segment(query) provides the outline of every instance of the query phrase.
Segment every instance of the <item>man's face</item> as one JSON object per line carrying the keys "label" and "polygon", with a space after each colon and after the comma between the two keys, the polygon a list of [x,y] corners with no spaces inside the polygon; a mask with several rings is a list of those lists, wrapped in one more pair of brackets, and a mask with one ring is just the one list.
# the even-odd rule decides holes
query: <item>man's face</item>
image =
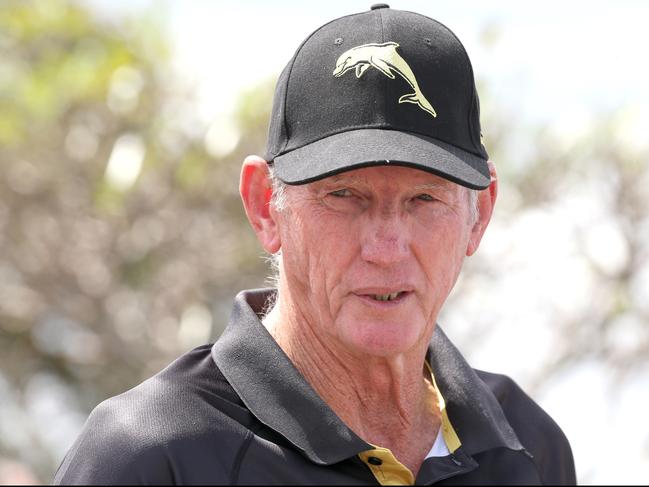
{"label": "man's face", "polygon": [[353,170],[306,185],[287,188],[288,208],[275,215],[279,228],[283,258],[283,281],[290,291],[298,317],[328,346],[342,348],[355,355],[389,356],[406,352],[418,346],[426,347],[432,333],[438,313],[457,279],[472,233],[473,223],[470,214],[468,193],[465,188],[431,174],[411,168],[379,166]]}

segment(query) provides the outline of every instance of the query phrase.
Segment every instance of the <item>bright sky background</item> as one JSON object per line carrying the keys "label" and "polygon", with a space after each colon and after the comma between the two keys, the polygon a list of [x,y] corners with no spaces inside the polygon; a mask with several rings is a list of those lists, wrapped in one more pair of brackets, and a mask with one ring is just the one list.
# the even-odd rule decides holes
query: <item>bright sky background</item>
{"label": "bright sky background", "polygon": [[[548,0],[539,4],[510,0],[484,1],[470,0],[438,1],[425,0],[389,1],[391,7],[420,12],[441,21],[455,32],[467,48],[477,76],[491,82],[499,101],[535,118],[582,117],[592,112],[632,103],[649,109],[649,65],[647,61],[649,2],[641,0],[595,1],[571,0]],[[278,74],[303,39],[324,22],[336,17],[369,9],[371,2],[355,0],[328,0],[323,2],[246,0],[237,2],[214,0],[84,0],[103,11],[109,13],[157,11],[162,16],[170,34],[175,54],[175,63],[186,79],[198,84],[201,102],[200,113],[206,122],[231,108],[234,96],[240,89],[254,85],[271,74]],[[480,43],[480,36],[488,25],[500,28],[502,35],[491,50],[485,50]]]}
{"label": "bright sky background", "polygon": [[[463,42],[471,58],[476,75],[487,82],[494,98],[491,102],[504,113],[519,113],[522,119],[546,124],[569,137],[597,118],[623,106],[632,113],[626,137],[630,144],[649,145],[649,27],[649,0],[523,2],[511,0],[484,1],[456,0],[388,1],[391,7],[427,14],[451,28]],[[107,15],[156,12],[166,26],[174,52],[173,62],[183,81],[195,86],[198,102],[196,110],[207,126],[228,115],[239,91],[279,73],[304,38],[327,20],[368,9],[372,2],[353,0],[300,1],[144,0],[83,0]],[[542,321],[534,321],[535,307],[560,293],[566,304],[589,298],[587,277],[569,244],[573,220],[578,217],[592,220],[595,230],[599,215],[566,211],[566,205],[593,207],[590,196],[580,203],[578,196],[561,202],[563,206],[523,215],[508,228],[493,222],[481,252],[492,259],[498,259],[515,272],[471,307],[489,306],[496,321],[501,317],[495,310],[504,309],[515,293],[526,327],[512,321],[516,316],[502,316],[503,326],[494,332],[483,349],[503,353],[476,353],[474,364],[489,369],[509,371],[512,362],[532,364],[549,352]],[[607,372],[595,362],[570,371],[545,393],[540,402],[562,426],[571,440],[580,472],[589,482],[618,483],[647,481],[649,477],[649,439],[646,415],[649,371],[638,371],[612,400],[607,391]],[[535,278],[536,303],[515,288],[517,270]],[[515,230],[526,238],[520,244],[527,254],[506,255],[507,244],[499,240]],[[604,255],[615,265],[615,230],[599,229],[614,237],[592,240],[607,243]],[[488,50],[481,38],[489,26],[498,30],[500,35]],[[546,246],[547,236],[538,230],[552,228],[552,242]],[[528,370],[514,371],[515,379],[524,381]],[[550,256],[530,263],[529,254]],[[532,350],[516,344],[533,341]],[[559,283],[556,275],[568,276]]]}

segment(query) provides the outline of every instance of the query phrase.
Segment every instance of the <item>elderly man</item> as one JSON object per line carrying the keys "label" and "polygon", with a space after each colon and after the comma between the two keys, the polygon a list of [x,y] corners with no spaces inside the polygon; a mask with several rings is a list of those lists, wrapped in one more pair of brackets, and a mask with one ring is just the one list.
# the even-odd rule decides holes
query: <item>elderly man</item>
{"label": "elderly man", "polygon": [[214,345],[195,349],[143,384],[98,406],[56,475],[57,483],[369,484],[551,484],[576,483],[570,445],[556,424],[507,377],[473,370],[436,325],[437,317],[458,276],[465,256],[475,253],[490,219],[497,194],[497,176],[481,141],[478,102],[470,62],[462,45],[446,27],[422,15],[390,9],[382,3],[363,13],[340,18],[319,28],[301,45],[278,81],[270,125],[267,158],[249,156],[243,163],[240,188],[246,214],[264,249],[277,257],[278,289],[246,291],[237,297],[227,330]]}

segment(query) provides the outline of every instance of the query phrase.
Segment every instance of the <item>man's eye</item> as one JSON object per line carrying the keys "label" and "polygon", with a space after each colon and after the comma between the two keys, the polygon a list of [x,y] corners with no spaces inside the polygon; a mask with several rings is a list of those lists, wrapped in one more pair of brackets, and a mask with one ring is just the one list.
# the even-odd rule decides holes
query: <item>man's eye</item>
{"label": "man's eye", "polygon": [[435,198],[428,194],[421,194],[416,197],[416,198],[420,200],[427,201],[435,201]]}
{"label": "man's eye", "polygon": [[331,195],[337,197],[346,197],[351,196],[351,192],[347,189],[338,189],[340,190],[333,191],[329,193]]}

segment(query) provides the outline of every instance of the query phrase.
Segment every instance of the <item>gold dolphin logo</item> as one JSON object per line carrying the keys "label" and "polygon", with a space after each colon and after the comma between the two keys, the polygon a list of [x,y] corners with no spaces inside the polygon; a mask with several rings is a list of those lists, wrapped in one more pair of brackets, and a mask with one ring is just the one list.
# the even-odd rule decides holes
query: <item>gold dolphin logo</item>
{"label": "gold dolphin logo", "polygon": [[399,103],[413,103],[434,117],[438,116],[436,111],[422,93],[415,76],[408,64],[395,50],[400,44],[393,42],[386,42],[381,44],[375,43],[366,44],[352,48],[343,53],[337,60],[333,75],[338,78],[351,69],[355,69],[356,78],[360,78],[370,66],[372,66],[391,79],[395,79],[394,71],[400,75],[415,91],[404,95],[399,98]]}

